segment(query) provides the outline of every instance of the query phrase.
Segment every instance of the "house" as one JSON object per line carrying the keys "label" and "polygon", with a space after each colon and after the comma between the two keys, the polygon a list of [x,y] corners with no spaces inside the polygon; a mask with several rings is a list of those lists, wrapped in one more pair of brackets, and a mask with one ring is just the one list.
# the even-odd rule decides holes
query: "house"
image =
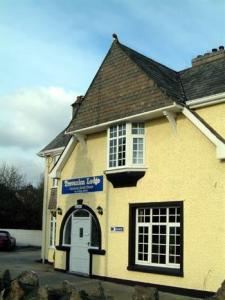
{"label": "house", "polygon": [[135,51],[120,43],[115,34],[114,40],[103,62],[84,96],[79,96],[73,105],[73,117],[67,128],[39,153],[46,160],[43,220],[44,235],[42,249],[42,259],[54,263],[54,269],[124,283],[138,283],[157,286],[162,290],[202,297],[215,292],[225,278],[225,121],[225,52],[223,46],[192,59],[192,67],[181,71],[175,71]]}

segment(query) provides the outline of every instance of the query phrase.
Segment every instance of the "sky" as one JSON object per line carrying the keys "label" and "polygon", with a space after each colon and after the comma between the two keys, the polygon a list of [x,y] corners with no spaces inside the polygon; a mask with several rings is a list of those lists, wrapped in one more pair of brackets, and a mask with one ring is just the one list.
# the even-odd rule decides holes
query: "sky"
{"label": "sky", "polygon": [[225,45],[225,0],[76,0],[0,0],[0,164],[5,163],[17,167],[19,171],[24,174],[28,182],[37,184],[44,169],[44,159],[37,156],[38,152],[54,138],[70,121],[72,114],[70,105],[75,101],[77,95],[84,95],[112,43],[112,33],[117,33],[120,42],[176,70],[181,70],[191,66],[191,59],[221,45]]}

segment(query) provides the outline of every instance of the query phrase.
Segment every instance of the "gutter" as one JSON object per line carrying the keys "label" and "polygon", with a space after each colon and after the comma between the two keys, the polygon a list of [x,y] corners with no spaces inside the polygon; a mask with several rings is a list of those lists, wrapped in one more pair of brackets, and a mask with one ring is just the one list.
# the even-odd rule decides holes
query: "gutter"
{"label": "gutter", "polygon": [[111,125],[116,124],[121,122],[125,122],[130,121],[130,122],[141,121],[152,119],[154,119],[158,117],[164,116],[163,111],[181,112],[183,108],[184,107],[174,102],[172,105],[149,111],[118,119],[106,122],[96,125],[76,130],[70,131],[65,131],[65,134],[88,134],[97,132],[102,131],[106,129]]}
{"label": "gutter", "polygon": [[60,147],[44,151],[41,151],[37,153],[38,156],[43,157],[50,155],[54,153],[54,154],[58,154],[59,152],[59,154],[64,150],[65,146],[61,146],[63,147]]}
{"label": "gutter", "polygon": [[216,104],[223,103],[225,102],[225,92],[221,93],[220,93],[209,96],[204,97],[192,100],[187,101],[186,104],[188,106],[191,108],[197,108],[204,107]]}

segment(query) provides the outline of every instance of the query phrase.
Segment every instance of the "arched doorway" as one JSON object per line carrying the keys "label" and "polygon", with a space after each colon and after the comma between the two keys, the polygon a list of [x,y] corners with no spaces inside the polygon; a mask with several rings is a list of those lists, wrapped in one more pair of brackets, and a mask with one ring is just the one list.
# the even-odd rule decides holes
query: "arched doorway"
{"label": "arched doorway", "polygon": [[93,210],[89,207],[83,204],[81,208],[72,207],[66,214],[64,218],[61,226],[60,235],[60,243],[61,245],[70,249],[68,252],[69,257],[67,258],[68,262],[68,271],[88,275],[90,275],[91,271],[91,255],[92,251],[98,251],[101,247],[101,231],[99,222],[97,217]]}

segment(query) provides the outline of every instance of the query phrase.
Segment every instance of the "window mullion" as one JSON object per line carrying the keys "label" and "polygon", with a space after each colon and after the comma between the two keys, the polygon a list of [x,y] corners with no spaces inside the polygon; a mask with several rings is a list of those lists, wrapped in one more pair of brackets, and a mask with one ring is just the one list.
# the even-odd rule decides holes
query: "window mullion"
{"label": "window mullion", "polygon": [[167,211],[166,216],[167,214],[166,221],[166,265],[170,264],[169,263],[169,208],[167,208],[166,211]]}
{"label": "window mullion", "polygon": [[148,263],[150,264],[152,260],[152,209],[150,209],[150,216],[149,231],[149,237],[148,244],[149,254],[149,258]]}
{"label": "window mullion", "polygon": [[126,126],[126,166],[131,166],[132,164],[132,154],[133,156],[132,151],[133,151],[132,142],[131,125],[131,123],[127,123]]}
{"label": "window mullion", "polygon": [[118,167],[119,163],[119,153],[118,155],[119,151],[119,127],[117,124],[116,129],[116,167]]}

